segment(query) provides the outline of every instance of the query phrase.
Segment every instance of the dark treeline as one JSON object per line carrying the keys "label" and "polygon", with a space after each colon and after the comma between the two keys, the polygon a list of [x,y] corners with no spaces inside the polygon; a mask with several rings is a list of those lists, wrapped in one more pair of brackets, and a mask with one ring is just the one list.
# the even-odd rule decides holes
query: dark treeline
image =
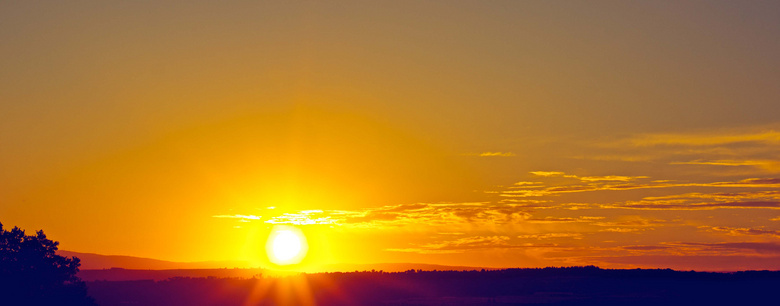
{"label": "dark treeline", "polygon": [[729,273],[690,272],[658,269],[614,270],[589,266],[583,267],[465,271],[425,271],[387,272],[375,271],[307,274],[278,278],[265,277],[248,279],[226,278],[191,278],[181,277],[160,281],[95,281],[87,283],[90,295],[101,305],[283,305],[287,304],[348,305],[604,305],[678,305],[686,304],[735,305],[767,302],[775,299],[775,290],[780,287],[780,271],[748,271]]}
{"label": "dark treeline", "polygon": [[37,231],[34,235],[27,235],[24,230],[15,227],[10,230],[5,230],[0,222],[0,305],[12,305],[16,306],[29,305],[94,305],[93,300],[87,296],[87,287],[76,275],[79,270],[80,260],[74,257],[64,257],[56,254],[59,243],[48,239],[42,230]]}

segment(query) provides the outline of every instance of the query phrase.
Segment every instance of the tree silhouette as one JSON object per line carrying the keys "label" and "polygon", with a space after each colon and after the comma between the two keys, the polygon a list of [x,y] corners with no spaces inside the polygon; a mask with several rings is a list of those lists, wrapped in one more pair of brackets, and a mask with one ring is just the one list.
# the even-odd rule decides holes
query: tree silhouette
{"label": "tree silhouette", "polygon": [[25,235],[25,231],[17,227],[6,232],[0,222],[0,304],[21,305],[94,305],[92,299],[87,296],[85,283],[76,276],[81,261],[75,257],[67,258],[56,254],[59,243],[48,239],[41,229],[34,235]]}

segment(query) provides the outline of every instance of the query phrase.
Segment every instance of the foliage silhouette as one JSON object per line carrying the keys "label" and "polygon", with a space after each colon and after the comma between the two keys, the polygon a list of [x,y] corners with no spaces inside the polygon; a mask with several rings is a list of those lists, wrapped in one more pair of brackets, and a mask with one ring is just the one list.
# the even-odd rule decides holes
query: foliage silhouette
{"label": "foliage silhouette", "polygon": [[17,227],[7,231],[0,222],[0,304],[7,305],[94,305],[94,301],[87,295],[86,285],[75,275],[79,271],[80,261],[77,257],[67,258],[56,254],[59,243],[48,239],[41,229],[34,235],[25,235],[25,231]]}
{"label": "foliage silhouette", "polygon": [[406,305],[585,305],[760,305],[776,299],[776,288],[780,287],[780,271],[747,271],[728,273],[677,271],[666,269],[652,269],[616,270],[587,266],[581,267],[510,269],[471,271],[434,271],[408,270],[403,272],[366,271],[307,274],[277,278],[265,277],[247,279],[210,277],[206,278],[178,277],[160,281],[147,280],[129,281],[99,281],[87,282],[91,292],[97,301],[106,306],[117,305],[210,305]]}

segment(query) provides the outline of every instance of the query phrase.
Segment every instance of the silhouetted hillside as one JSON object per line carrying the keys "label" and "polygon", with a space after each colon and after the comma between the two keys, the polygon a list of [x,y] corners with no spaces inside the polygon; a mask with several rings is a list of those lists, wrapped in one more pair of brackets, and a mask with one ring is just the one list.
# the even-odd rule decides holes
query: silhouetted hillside
{"label": "silhouetted hillside", "polygon": [[745,305],[774,300],[776,287],[780,286],[780,272],[758,271],[723,273],[689,272],[668,270],[608,270],[595,267],[485,270],[479,271],[447,271],[365,272],[305,274],[280,278],[175,278],[163,281],[88,282],[89,292],[101,305],[280,305],[287,304],[352,305],[603,305]]}
{"label": "silhouetted hillside", "polygon": [[315,272],[349,272],[358,271],[381,270],[387,272],[400,272],[410,270],[423,270],[430,271],[434,270],[445,271],[461,271],[480,270],[484,267],[458,266],[452,266],[431,264],[411,263],[389,263],[367,264],[350,264],[336,264],[326,265],[315,269]]}
{"label": "silhouetted hillside", "polygon": [[[56,254],[69,257],[74,256],[80,258],[82,272],[89,270],[99,270],[103,272],[94,272],[82,273],[86,279],[91,280],[93,276],[99,274],[104,276],[108,279],[115,279],[104,269],[120,268],[129,270],[193,270],[197,269],[216,270],[240,268],[239,269],[257,268],[244,261],[215,261],[193,262],[177,262],[138,257],[117,255],[107,255],[58,250]],[[310,269],[314,272],[344,272],[369,270],[373,269],[391,272],[397,272],[411,269],[434,270],[468,270],[481,269],[481,267],[454,266],[414,263],[389,263],[367,264],[346,264],[332,264]],[[245,277],[242,271],[240,275],[225,275],[221,273],[213,275],[200,275],[196,276],[188,274],[192,272],[177,273],[170,271],[171,275],[165,278],[178,276],[189,277],[213,276],[222,277]],[[128,276],[135,272],[120,271],[123,275]],[[122,279],[123,280],[134,280],[138,278]],[[152,279],[150,278],[139,278],[142,279]]]}
{"label": "silhouetted hillside", "polygon": [[175,262],[146,258],[129,256],[113,255],[105,255],[89,253],[84,253],[59,250],[57,254],[70,257],[73,256],[78,257],[81,261],[81,269],[108,269],[113,268],[136,269],[150,269],[154,270],[169,269],[200,269],[239,268],[247,268],[251,266],[246,262],[240,261],[216,261],[194,262]]}
{"label": "silhouetted hillside", "polygon": [[262,269],[169,269],[163,270],[133,269],[114,268],[110,269],[102,269],[82,270],[77,274],[83,281],[97,281],[101,280],[110,281],[156,280],[157,281],[180,277],[199,278],[213,277],[222,278],[250,278],[261,275],[268,274],[266,270]]}
{"label": "silhouetted hillside", "polygon": [[[85,281],[107,280],[112,281],[153,280],[157,281],[177,277],[188,277],[193,278],[206,277],[229,278],[250,278],[257,275],[274,276],[272,277],[295,275],[301,273],[296,271],[288,271],[254,268],[190,269],[135,269],[111,268],[109,269],[86,269],[78,272],[78,276]],[[355,265],[350,264],[328,265],[314,272],[342,272],[375,270],[389,272],[397,272],[409,270],[435,270],[466,271],[478,269],[473,267],[464,267],[422,264],[398,263],[397,264]]]}

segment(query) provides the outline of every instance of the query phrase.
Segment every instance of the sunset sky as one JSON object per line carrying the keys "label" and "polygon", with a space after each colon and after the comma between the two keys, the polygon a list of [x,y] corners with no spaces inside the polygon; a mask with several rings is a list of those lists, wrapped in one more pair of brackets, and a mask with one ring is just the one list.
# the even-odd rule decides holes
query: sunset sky
{"label": "sunset sky", "polygon": [[273,226],[287,225],[304,232],[309,248],[301,268],[334,263],[423,263],[488,267],[526,267],[592,265],[610,268],[663,268],[709,270],[780,269],[780,1],[185,1],[5,1],[0,4],[0,223],[32,231],[42,229],[66,251],[146,257],[174,261],[244,260],[260,266],[269,266],[265,245]]}

